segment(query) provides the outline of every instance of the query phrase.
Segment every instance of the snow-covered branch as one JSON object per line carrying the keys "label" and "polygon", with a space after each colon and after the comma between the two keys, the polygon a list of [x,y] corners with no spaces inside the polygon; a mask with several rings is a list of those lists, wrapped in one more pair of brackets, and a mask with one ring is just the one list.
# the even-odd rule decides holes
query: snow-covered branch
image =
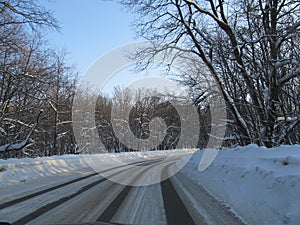
{"label": "snow-covered branch", "polygon": [[287,74],[279,80],[279,84],[282,85],[287,82],[291,79],[295,77],[300,76],[300,65],[298,68],[294,70]]}
{"label": "snow-covered branch", "polygon": [[34,131],[38,125],[39,121],[39,118],[43,111],[41,110],[38,115],[36,121],[36,123],[34,124],[24,140],[20,141],[22,142],[15,143],[11,143],[0,146],[0,152],[12,151],[14,150],[16,151],[21,150],[32,143],[30,139]]}

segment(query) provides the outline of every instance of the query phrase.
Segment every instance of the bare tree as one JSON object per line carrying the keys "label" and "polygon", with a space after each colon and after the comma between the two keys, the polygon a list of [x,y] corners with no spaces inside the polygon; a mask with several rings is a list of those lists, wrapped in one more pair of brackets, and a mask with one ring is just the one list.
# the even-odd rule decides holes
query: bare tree
{"label": "bare tree", "polygon": [[[122,0],[121,3],[136,13],[139,18],[135,22],[135,28],[139,36],[155,42],[152,47],[139,52],[137,56],[148,65],[156,54],[174,49],[180,50],[181,54],[177,54],[177,57],[182,57],[189,66],[199,63],[207,67],[224,97],[232,120],[233,134],[241,144],[255,143],[269,147],[283,143],[299,143],[299,125],[300,121],[298,100],[300,68],[299,48],[300,20],[299,22],[300,2],[293,0],[245,0],[241,1],[229,0],[204,1],[200,0],[166,0],[142,1]],[[184,80],[193,84],[201,71],[195,71]],[[203,94],[200,90],[199,97]]]}
{"label": "bare tree", "polygon": [[28,25],[33,31],[38,32],[40,28],[47,28],[59,30],[59,26],[57,20],[53,17],[52,12],[46,9],[39,5],[37,0],[13,0],[5,1],[1,0],[0,3],[0,11],[1,15],[0,20],[0,27],[4,26],[15,25]]}
{"label": "bare tree", "polygon": [[25,1],[0,1],[0,54],[0,143],[1,155],[4,157],[12,157],[26,155],[35,156],[35,155],[58,154],[73,152],[75,143],[71,127],[71,117],[72,101],[75,87],[76,75],[73,68],[66,64],[65,55],[56,50],[47,49],[47,44],[42,35],[42,28],[59,29],[56,20],[51,13],[38,5],[38,1],[31,0]]}
{"label": "bare tree", "polygon": [[40,116],[43,111],[41,110],[38,115],[36,120],[35,124],[32,125],[31,128],[26,137],[24,140],[18,143],[10,143],[0,146],[0,150],[1,154],[3,152],[16,151],[21,150],[30,145],[33,143],[31,139],[31,137],[39,122],[39,120]]}
{"label": "bare tree", "polygon": [[[168,94],[163,94],[153,90],[143,90],[139,89],[135,90],[127,89],[115,88],[112,99],[106,96],[99,96],[97,101],[96,112],[96,124],[100,139],[108,152],[138,151],[149,150],[166,150],[191,146],[188,142],[189,139],[198,139],[200,133],[194,131],[190,132],[196,137],[184,137],[185,141],[179,142],[182,137],[181,124],[188,117],[190,112],[185,112],[185,115],[181,118],[174,105],[176,97]],[[177,102],[176,106],[181,106],[187,110],[191,108],[186,106],[186,99],[182,103]],[[177,146],[180,142],[181,146]],[[157,120],[159,118],[162,120]]]}

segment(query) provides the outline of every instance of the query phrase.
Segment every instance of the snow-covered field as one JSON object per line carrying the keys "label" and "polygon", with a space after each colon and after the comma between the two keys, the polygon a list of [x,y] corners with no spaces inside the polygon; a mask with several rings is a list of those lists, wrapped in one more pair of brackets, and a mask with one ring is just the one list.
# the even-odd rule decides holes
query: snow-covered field
{"label": "snow-covered field", "polygon": [[[216,159],[210,167],[203,172],[198,172],[198,167],[203,151],[197,151],[180,172],[188,176],[198,184],[205,188],[218,199],[222,201],[229,206],[248,224],[296,224],[300,224],[300,145],[288,146],[283,146],[271,149],[262,148],[255,145],[250,145],[245,147],[237,147],[233,149],[227,149],[220,151]],[[25,186],[30,187],[32,180],[36,181],[46,179],[49,181],[48,185],[57,178],[64,179],[65,176],[72,176],[90,173],[92,170],[87,159],[94,156],[69,155],[30,159],[16,159],[0,160],[0,188],[7,190],[1,194],[8,194],[11,187],[16,196],[17,186]],[[168,152],[162,151],[157,151],[153,152],[109,154],[102,155],[100,159],[101,163],[109,165],[117,162],[121,159],[129,162],[167,156]],[[181,165],[180,160],[177,165]]]}

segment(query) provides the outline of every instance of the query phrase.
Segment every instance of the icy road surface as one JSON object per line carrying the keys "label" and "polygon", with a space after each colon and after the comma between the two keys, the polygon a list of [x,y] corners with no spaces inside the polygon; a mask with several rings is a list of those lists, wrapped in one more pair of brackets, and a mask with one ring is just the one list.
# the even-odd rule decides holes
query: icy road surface
{"label": "icy road surface", "polygon": [[[39,158],[33,159],[16,159],[0,160],[0,221],[6,221],[15,224],[49,224],[78,223],[100,221],[106,221],[124,224],[181,224],[243,224],[280,225],[285,224],[300,225],[300,145],[282,146],[271,149],[262,148],[255,145],[221,150],[213,164],[203,172],[198,172],[198,167],[203,151],[187,150],[178,150],[174,157],[167,158],[167,151],[123,153],[102,155],[98,161],[104,165],[110,165],[122,158],[128,165],[109,169],[100,175],[89,165],[89,161],[78,155],[71,155]],[[148,183],[150,177],[163,177],[177,170],[187,157],[193,154],[187,164],[176,174],[163,182],[140,187],[123,185],[113,182],[107,178],[117,180],[127,179],[131,182]],[[132,165],[139,166],[139,170],[135,169]]]}
{"label": "icy road surface", "polygon": [[[160,176],[164,178],[169,173],[176,168],[176,162],[192,152],[188,151],[183,154],[181,150],[177,157],[166,158],[164,154],[146,155],[137,154],[128,158],[127,162],[142,167],[147,164],[152,166],[141,170],[131,166],[123,166],[110,169],[105,172],[109,175],[104,177],[95,172],[77,158],[77,163],[75,157],[55,157],[51,163],[47,160],[43,163],[32,163],[32,159],[15,168],[35,167],[41,172],[38,176],[33,174],[34,180],[28,176],[23,180],[19,178],[9,181],[9,176],[6,177],[8,184],[1,187],[0,214],[1,221],[5,221],[15,224],[59,224],[93,222],[110,222],[124,224],[172,224],[176,225],[189,224],[244,224],[230,210],[218,201],[203,188],[195,185],[191,179],[180,173],[159,183],[146,186],[134,186],[136,182],[147,182],[149,176]],[[108,180],[110,176],[130,179],[133,185],[122,185]],[[53,176],[49,171],[43,178],[42,169],[44,165],[54,165],[52,169]],[[14,167],[10,164],[6,170]],[[60,161],[65,158],[66,163]],[[67,170],[69,165],[71,169]],[[24,175],[27,173],[22,171]]]}

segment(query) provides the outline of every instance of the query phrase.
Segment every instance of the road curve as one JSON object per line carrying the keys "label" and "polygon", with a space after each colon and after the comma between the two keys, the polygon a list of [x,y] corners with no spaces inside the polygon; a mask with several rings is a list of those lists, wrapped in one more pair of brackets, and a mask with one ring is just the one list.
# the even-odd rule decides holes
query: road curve
{"label": "road curve", "polygon": [[[130,185],[126,186],[113,182],[106,178],[102,177],[97,173],[91,173],[86,176],[68,181],[0,204],[0,221],[6,221],[15,225],[24,224],[67,224],[95,222],[122,224],[165,225],[224,224],[239,225],[243,223],[227,208],[219,202],[204,189],[179,173],[172,177],[163,181],[159,184],[155,184],[139,187],[133,186],[138,180],[142,179],[147,180],[147,176],[151,176],[152,168],[154,173],[160,172],[161,177],[167,177],[168,172],[172,167],[176,166],[173,160],[161,160],[157,159],[135,163],[141,166],[146,165],[152,165],[143,169],[139,169],[137,173],[132,166],[127,169],[119,170],[122,166],[109,170],[109,176],[124,176],[130,179]],[[12,212],[14,216],[9,216]]]}

